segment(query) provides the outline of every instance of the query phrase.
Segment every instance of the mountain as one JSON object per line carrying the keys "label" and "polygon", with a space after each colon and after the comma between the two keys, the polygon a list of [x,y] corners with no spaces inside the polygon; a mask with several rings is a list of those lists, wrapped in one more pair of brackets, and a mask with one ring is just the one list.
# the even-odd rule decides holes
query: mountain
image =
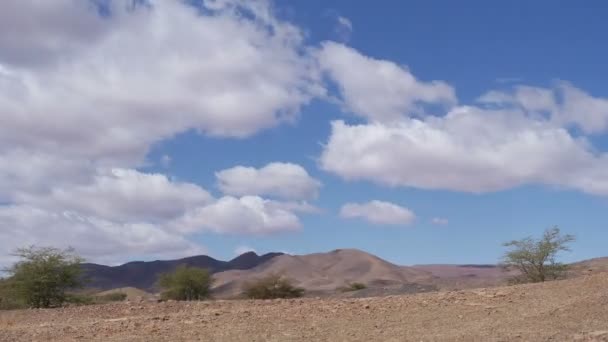
{"label": "mountain", "polygon": [[282,255],[282,253],[269,253],[260,256],[253,252],[247,252],[229,261],[221,261],[204,255],[196,256],[175,260],[145,262],[141,261],[130,262],[119,266],[108,266],[89,263],[82,264],[83,273],[89,287],[103,290],[126,287],[133,287],[146,290],[153,290],[160,274],[174,270],[178,265],[185,265],[207,269],[212,273],[220,272],[230,270],[244,270],[255,267],[275,257]]}
{"label": "mountain", "polygon": [[[303,288],[311,295],[319,295],[336,294],[336,289],[353,282],[364,283],[368,288],[355,293],[341,294],[343,296],[370,296],[407,293],[443,289],[451,290],[505,285],[509,277],[515,275],[515,271],[505,272],[499,265],[453,265],[447,264],[402,266],[396,265],[368,253],[354,249],[339,249],[329,252],[304,255],[291,255],[279,253],[269,253],[260,256],[253,252],[243,254],[229,261],[222,261],[203,255],[174,260],[145,262],[133,262],[113,267],[94,264],[82,264],[85,275],[90,281],[89,287],[104,290],[127,287],[133,287],[152,292],[158,291],[155,285],[160,274],[171,271],[181,264],[209,269],[215,279],[213,290],[215,297],[232,297],[240,294],[245,283],[271,274],[281,274],[293,280],[296,285]],[[608,258],[597,258],[571,264],[568,276],[572,277],[608,271]]]}
{"label": "mountain", "polygon": [[283,255],[273,258],[267,262],[246,270],[230,270],[215,274],[214,293],[220,297],[229,297],[239,294],[243,286],[247,281],[273,274],[280,274],[292,280],[294,284],[305,289],[309,292],[322,292],[333,291],[352,282],[360,282],[365,284],[369,287],[398,288],[405,286],[417,287],[418,284],[430,284],[433,278],[431,272],[396,265],[362,251],[351,249],[340,249],[325,253],[319,253],[304,255]]}

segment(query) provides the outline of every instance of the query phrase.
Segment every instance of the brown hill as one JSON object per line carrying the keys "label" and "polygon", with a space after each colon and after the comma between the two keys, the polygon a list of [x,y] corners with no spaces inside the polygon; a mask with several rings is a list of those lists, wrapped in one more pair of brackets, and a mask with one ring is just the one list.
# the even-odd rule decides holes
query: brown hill
{"label": "brown hill", "polygon": [[352,282],[364,283],[369,287],[380,287],[389,288],[420,283],[428,284],[432,283],[432,276],[429,272],[408,267],[404,267],[393,264],[370,254],[354,249],[341,249],[326,253],[319,253],[304,255],[281,255],[249,270],[235,270],[217,273],[214,289],[216,296],[224,297],[238,295],[246,282],[272,274],[280,274],[293,280],[296,285],[305,289],[309,292],[316,292],[333,291],[340,287]]}
{"label": "brown hill", "polygon": [[583,275],[588,275],[603,272],[608,272],[608,257],[603,257],[599,258],[590,259],[570,264],[570,268],[569,273],[571,277],[575,277]]}

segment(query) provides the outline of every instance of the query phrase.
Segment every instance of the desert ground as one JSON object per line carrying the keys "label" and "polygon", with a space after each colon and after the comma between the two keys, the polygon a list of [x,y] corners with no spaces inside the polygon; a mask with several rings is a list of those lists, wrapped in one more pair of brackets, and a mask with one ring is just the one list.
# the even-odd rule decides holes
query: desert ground
{"label": "desert ground", "polygon": [[313,298],[261,301],[223,300],[200,302],[163,302],[131,301],[113,304],[55,309],[9,311],[0,313],[0,341],[608,341],[608,273],[600,273],[561,281],[536,284],[370,298],[323,299]]}

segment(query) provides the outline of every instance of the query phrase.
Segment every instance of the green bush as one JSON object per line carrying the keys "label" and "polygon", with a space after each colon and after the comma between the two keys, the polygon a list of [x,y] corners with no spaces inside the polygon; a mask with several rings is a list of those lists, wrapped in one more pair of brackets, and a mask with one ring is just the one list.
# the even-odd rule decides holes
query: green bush
{"label": "green bush", "polygon": [[352,282],[354,283],[349,283],[347,286],[341,287],[337,290],[339,290],[342,292],[349,292],[356,291],[364,289],[368,288],[367,287],[365,284],[356,282]]}
{"label": "green bush", "polygon": [[80,263],[84,260],[76,255],[72,249],[62,250],[50,247],[39,248],[32,246],[30,247],[17,249],[14,255],[22,259],[7,270],[10,276],[8,280],[12,302],[23,303],[29,307],[44,308],[61,306],[68,299],[67,291],[82,287],[81,270]]}
{"label": "green bush", "polygon": [[246,283],[243,289],[243,292],[246,297],[250,299],[266,299],[289,298],[295,298],[300,297],[304,294],[304,289],[295,287],[290,280],[281,276],[276,274],[273,274],[252,282]]}
{"label": "green bush", "polygon": [[185,265],[180,265],[175,271],[161,275],[158,283],[163,290],[161,294],[161,298],[165,299],[182,300],[186,301],[207,299],[210,295],[210,289],[213,279],[208,270],[194,267],[189,267]]}

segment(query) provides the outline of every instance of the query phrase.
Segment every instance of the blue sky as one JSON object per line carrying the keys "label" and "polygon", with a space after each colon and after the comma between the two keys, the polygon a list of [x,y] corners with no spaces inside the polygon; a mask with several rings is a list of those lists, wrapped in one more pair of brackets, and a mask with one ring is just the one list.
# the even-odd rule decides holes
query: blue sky
{"label": "blue sky", "polygon": [[[504,251],[500,244],[557,226],[577,237],[567,261],[604,256],[608,217],[608,91],[604,85],[608,72],[606,39],[608,6],[602,2],[509,1],[504,3],[387,0],[373,3],[346,1],[226,1],[165,4],[152,0],[148,9],[125,9],[126,0],[111,0],[105,16],[67,0],[48,6],[11,0],[5,6],[5,15],[43,18],[39,24],[25,21],[23,40],[15,44],[6,29],[0,38],[0,121],[7,123],[0,133],[0,176],[0,204],[1,237],[0,252],[24,244],[76,245],[92,261],[115,263],[131,260],[177,257],[200,252],[225,260],[235,256],[235,250],[282,251],[297,254],[327,251],[338,248],[359,248],[399,264],[497,262]],[[309,210],[293,209],[293,205],[308,206]],[[197,14],[192,5],[205,10]]]}

